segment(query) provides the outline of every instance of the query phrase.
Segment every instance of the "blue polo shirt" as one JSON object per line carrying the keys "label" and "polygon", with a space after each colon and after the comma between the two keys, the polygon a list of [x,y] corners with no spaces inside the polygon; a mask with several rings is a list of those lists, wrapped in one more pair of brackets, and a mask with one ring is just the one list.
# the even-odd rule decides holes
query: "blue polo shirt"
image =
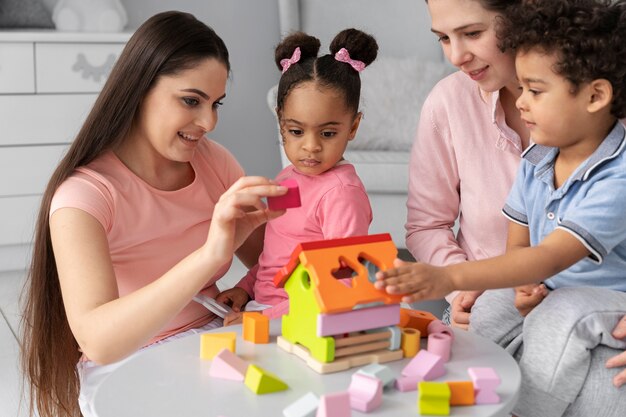
{"label": "blue polo shirt", "polygon": [[515,182],[502,211],[510,220],[529,228],[531,246],[535,246],[557,228],[567,231],[581,241],[592,254],[544,282],[551,289],[568,286],[591,286],[626,291],[626,178],[625,127],[618,122],[592,155],[579,166],[560,188],[554,189],[554,165],[559,149],[534,144],[525,151]]}

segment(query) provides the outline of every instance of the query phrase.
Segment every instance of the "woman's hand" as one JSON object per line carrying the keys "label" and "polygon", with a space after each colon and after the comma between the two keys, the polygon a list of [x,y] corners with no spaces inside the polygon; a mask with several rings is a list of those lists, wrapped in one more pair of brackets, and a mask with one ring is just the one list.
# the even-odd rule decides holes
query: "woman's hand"
{"label": "woman's hand", "polygon": [[470,321],[470,311],[476,300],[482,293],[482,291],[462,291],[453,299],[450,310],[450,322],[451,326],[463,329],[464,330],[468,330]]}
{"label": "woman's hand", "polygon": [[[609,359],[606,363],[606,368],[626,367],[626,351],[625,351]],[[614,329],[612,335],[617,339],[626,339],[626,314],[618,323]],[[624,369],[616,375],[613,379],[613,383],[615,387],[619,387],[626,383],[626,369]]]}
{"label": "woman's hand", "polygon": [[234,312],[240,312],[250,298],[247,292],[243,289],[239,287],[233,287],[235,288],[228,289],[222,292],[215,297],[215,300],[230,306]]}
{"label": "woman's hand", "polygon": [[525,317],[528,314],[548,295],[548,288],[543,284],[528,284],[526,285],[515,287],[515,306],[518,310],[521,316]]}
{"label": "woman's hand", "polygon": [[204,249],[215,259],[223,260],[224,264],[231,259],[234,253],[254,230],[268,221],[284,214],[285,210],[273,211],[268,209],[261,198],[266,197],[284,195],[287,191],[286,187],[277,185],[272,181],[262,177],[242,177],[233,184],[220,198],[215,206],[208,236]]}
{"label": "woman's hand", "polygon": [[452,280],[445,268],[430,266],[429,264],[405,262],[399,259],[394,259],[394,268],[383,271],[379,271],[376,275],[375,287],[379,289],[384,289],[390,294],[407,294],[402,298],[402,302],[409,303],[429,299],[433,299],[442,298],[453,290]]}

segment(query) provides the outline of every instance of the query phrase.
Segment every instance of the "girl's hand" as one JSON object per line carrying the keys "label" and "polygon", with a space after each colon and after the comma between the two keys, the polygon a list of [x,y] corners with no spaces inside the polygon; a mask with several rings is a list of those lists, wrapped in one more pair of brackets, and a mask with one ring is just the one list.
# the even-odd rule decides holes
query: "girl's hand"
{"label": "girl's hand", "polygon": [[238,324],[242,323],[243,317],[243,313],[239,312],[233,312],[226,315],[223,321],[223,326],[226,326]]}
{"label": "girl's hand", "polygon": [[[625,367],[626,365],[626,351],[625,351],[609,359],[606,363],[606,368]],[[613,331],[612,335],[617,339],[626,339],[626,314],[618,323]],[[613,383],[615,387],[619,387],[626,383],[626,369],[624,369],[613,378]]]}
{"label": "girl's hand", "polygon": [[402,302],[409,303],[429,299],[433,299],[442,298],[453,290],[452,280],[444,268],[431,266],[429,264],[405,262],[399,259],[394,259],[394,268],[383,271],[379,271],[376,275],[375,287],[379,289],[384,289],[390,294],[407,294],[402,298]]}
{"label": "girl's hand", "polygon": [[518,310],[521,316],[525,317],[528,314],[548,295],[548,288],[543,284],[530,284],[521,286],[515,288],[515,306]]}
{"label": "girl's hand", "polygon": [[470,311],[476,300],[482,293],[482,291],[462,291],[452,301],[450,312],[450,316],[451,326],[463,329],[464,330],[468,330],[470,321]]}
{"label": "girl's hand", "polygon": [[236,287],[229,289],[222,292],[215,297],[215,300],[230,306],[234,312],[240,312],[245,304],[249,301],[250,298],[247,292],[243,289],[239,287]]}
{"label": "girl's hand", "polygon": [[233,184],[220,198],[215,206],[207,240],[204,249],[217,261],[228,262],[236,251],[254,230],[266,222],[284,214],[285,210],[273,211],[268,209],[262,199],[264,197],[285,195],[287,191],[286,187],[277,185],[272,181],[262,177],[242,177]]}

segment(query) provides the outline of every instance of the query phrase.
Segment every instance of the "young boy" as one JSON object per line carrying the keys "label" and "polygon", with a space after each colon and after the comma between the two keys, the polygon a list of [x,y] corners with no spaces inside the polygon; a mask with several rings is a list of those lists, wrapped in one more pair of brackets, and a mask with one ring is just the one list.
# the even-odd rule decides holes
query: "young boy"
{"label": "young boy", "polygon": [[[525,151],[516,181],[503,209],[510,222],[507,254],[494,258],[442,267],[398,262],[397,268],[377,274],[377,286],[391,293],[406,293],[405,302],[441,297],[454,290],[482,290],[543,283],[551,293],[542,301],[526,288],[518,292],[518,302],[526,318],[514,308],[514,290],[489,291],[481,296],[472,310],[471,328],[505,346],[519,359],[523,377],[520,399],[515,411],[518,416],[561,416],[576,398],[587,377],[592,350],[601,345],[624,350],[626,341],[611,337],[611,331],[626,312],[626,152],[625,127],[618,119],[626,116],[626,3],[621,0],[544,0],[528,2],[512,10],[499,29],[504,49],[515,49],[517,75],[522,91],[516,103],[535,143]],[[596,415],[626,415],[626,396],[609,393],[605,398],[598,396]],[[617,399],[607,406],[606,398]],[[612,388],[607,377],[607,390]]]}

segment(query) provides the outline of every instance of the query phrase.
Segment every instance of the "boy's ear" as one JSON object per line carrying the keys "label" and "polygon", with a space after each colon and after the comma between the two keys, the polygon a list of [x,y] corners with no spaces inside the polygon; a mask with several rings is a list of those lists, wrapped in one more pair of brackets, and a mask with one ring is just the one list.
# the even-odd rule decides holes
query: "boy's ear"
{"label": "boy's ear", "polygon": [[348,140],[352,140],[355,138],[362,116],[362,112],[358,112],[355,117],[350,130]]}
{"label": "boy's ear", "polygon": [[609,108],[613,99],[613,90],[612,85],[607,79],[597,79],[590,82],[589,87],[589,101],[587,108],[590,113],[594,113],[608,106]]}

